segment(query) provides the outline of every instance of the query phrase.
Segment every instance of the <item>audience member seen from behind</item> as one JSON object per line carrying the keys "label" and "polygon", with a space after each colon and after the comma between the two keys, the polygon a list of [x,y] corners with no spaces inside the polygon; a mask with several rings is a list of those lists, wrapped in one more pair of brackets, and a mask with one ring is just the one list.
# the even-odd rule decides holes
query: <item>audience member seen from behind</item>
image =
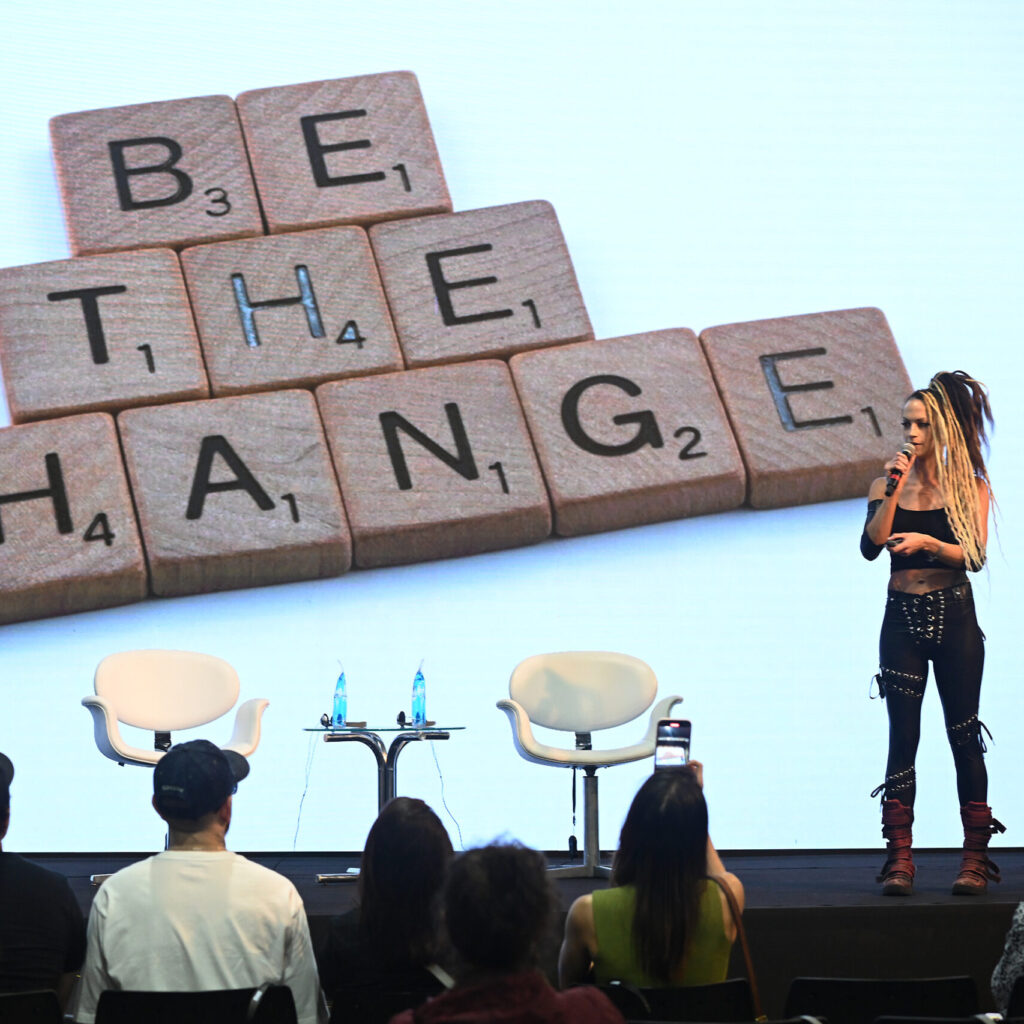
{"label": "audience member seen from behind", "polygon": [[[4,852],[0,844],[0,992],[10,992],[51,989],[56,991],[62,1005],[66,1004],[85,953],[85,923],[76,900],[65,877],[40,867],[13,853]],[[10,822],[10,786],[14,773],[13,763],[0,753],[0,842],[5,838]]]}
{"label": "audience member seen from behind", "polygon": [[1006,937],[1003,953],[993,972],[991,980],[991,989],[1001,1013],[1007,1015],[1011,993],[1017,980],[1024,975],[1024,903],[1020,903],[1017,907],[1012,919],[1011,925]]}
{"label": "audience member seen from behind", "polygon": [[710,839],[701,763],[693,761],[685,768],[654,772],[635,795],[623,826],[613,868],[611,888],[577,898],[570,909],[559,959],[559,980],[563,987],[591,979],[602,985],[615,980],[641,987],[692,986],[724,982],[736,928],[725,893],[710,877],[715,877],[731,891],[741,912],[745,895],[738,877],[727,873]]}
{"label": "audience member seen from behind", "polygon": [[374,986],[395,991],[441,992],[452,980],[438,964],[441,959],[437,901],[454,851],[448,833],[434,811],[422,800],[398,796],[385,806],[369,831],[360,865],[358,906],[331,921],[330,930],[319,957],[321,983],[328,996],[342,999],[346,988]]}
{"label": "audience member seen from behind", "polygon": [[282,876],[226,849],[226,835],[232,819],[232,795],[249,770],[245,758],[202,739],[174,745],[155,765],[153,807],[168,825],[168,849],[111,875],[95,896],[88,923],[88,940],[77,1018],[81,1024],[92,1024],[101,992],[107,989],[158,991],[194,991],[259,987],[266,983],[290,987],[300,1024],[317,1024],[326,1020],[326,1007],[321,993],[303,904],[293,884]]}
{"label": "audience member seen from behind", "polygon": [[486,1021],[490,1024],[622,1024],[623,1018],[602,993],[588,986],[557,993],[536,966],[539,952],[553,925],[557,901],[541,854],[518,845],[493,845],[465,852],[453,862],[443,892],[443,908],[448,937],[459,958],[457,987],[393,1018],[392,1024],[443,1024],[447,1022]]}

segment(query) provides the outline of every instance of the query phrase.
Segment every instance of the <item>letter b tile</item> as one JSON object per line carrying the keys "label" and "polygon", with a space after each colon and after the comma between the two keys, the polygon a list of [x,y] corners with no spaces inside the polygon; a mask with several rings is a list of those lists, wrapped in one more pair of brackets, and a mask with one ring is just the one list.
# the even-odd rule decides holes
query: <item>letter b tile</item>
{"label": "letter b tile", "polygon": [[147,594],[146,569],[112,417],[100,412],[0,429],[0,624],[114,606],[142,600]]}
{"label": "letter b tile", "polygon": [[553,502],[556,533],[569,536],[727,510],[743,502],[745,481],[743,465],[698,340],[692,331],[678,328],[515,355],[509,362]]}
{"label": "letter b tile", "polygon": [[861,308],[718,326],[704,330],[700,337],[748,470],[748,503],[755,508],[773,508],[866,495],[870,483],[901,444],[900,410],[912,386],[883,313],[875,308]]}
{"label": "letter b tile", "polygon": [[282,391],[131,410],[120,415],[118,425],[149,563],[154,594],[168,596],[269,584],[341,574],[350,566],[350,536],[313,397],[305,391]]}
{"label": "letter b tile", "polygon": [[456,366],[431,368],[323,384],[316,393],[352,528],[356,565],[373,567],[465,555],[531,543],[549,536],[551,510],[507,365],[499,361],[483,361]]}
{"label": "letter b tile", "polygon": [[51,119],[50,128],[54,158],[72,253],[77,256],[142,247],[170,247],[263,234],[262,222],[235,106],[228,96],[207,96],[63,114]]}

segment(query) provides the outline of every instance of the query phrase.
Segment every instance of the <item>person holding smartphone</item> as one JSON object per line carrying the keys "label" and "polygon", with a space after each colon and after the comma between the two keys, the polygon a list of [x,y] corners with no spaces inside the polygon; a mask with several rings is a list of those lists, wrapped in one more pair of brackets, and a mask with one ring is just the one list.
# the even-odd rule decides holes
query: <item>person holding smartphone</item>
{"label": "person holding smartphone", "polygon": [[915,762],[928,663],[932,664],[954,760],[964,836],[963,859],[952,890],[954,894],[983,894],[989,880],[999,881],[998,868],[986,855],[991,834],[1005,830],[987,805],[987,781],[979,706],[985,638],[977,623],[967,571],[978,571],[985,562],[991,487],[981,448],[987,445],[985,425],[993,422],[985,387],[962,371],[936,373],[927,388],[912,392],[903,408],[903,430],[907,445],[885,467],[886,475],[875,480],[869,490],[867,519],[861,539],[861,554],[872,560],[886,547],[890,556],[888,595],[881,630],[877,683],[889,716],[889,744],[885,780],[871,795],[882,794],[883,837],[887,840],[887,859],[878,878],[886,895],[910,895],[915,871],[911,850],[916,788]]}
{"label": "person holding smartphone", "polygon": [[579,897],[569,909],[559,960],[559,982],[562,988],[592,979],[600,984],[618,981],[642,987],[688,986],[717,983],[726,979],[731,946],[736,937],[736,927],[723,886],[727,886],[741,913],[745,897],[740,879],[726,871],[708,835],[708,814],[703,792],[703,765],[693,760],[676,768],[654,771],[634,797],[622,828],[611,877],[612,888]]}

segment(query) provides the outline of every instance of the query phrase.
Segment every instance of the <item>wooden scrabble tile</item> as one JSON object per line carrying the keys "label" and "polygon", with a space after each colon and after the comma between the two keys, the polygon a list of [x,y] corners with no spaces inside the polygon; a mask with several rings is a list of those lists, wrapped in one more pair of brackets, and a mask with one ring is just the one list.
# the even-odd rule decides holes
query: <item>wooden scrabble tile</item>
{"label": "wooden scrabble tile", "polygon": [[755,508],[771,508],[866,495],[871,480],[881,474],[882,465],[902,444],[900,410],[912,387],[885,317],[879,309],[861,308],[726,325],[706,329],[700,336],[748,472],[748,503]]}
{"label": "wooden scrabble tile", "polygon": [[339,227],[207,245],[185,250],[181,256],[214,394],[225,395],[285,386],[312,386],[328,380],[403,368],[403,361],[365,230],[357,227]]}
{"label": "wooden scrabble tile", "polygon": [[497,360],[354,379],[320,385],[316,393],[352,529],[356,565],[370,567],[457,556],[521,545],[541,540],[550,534],[550,511],[544,486],[507,366]]}
{"label": "wooden scrabble tile", "polygon": [[401,217],[450,211],[452,206],[416,75],[409,72],[392,72],[248,91],[236,98],[264,211],[271,233],[336,224],[366,224]]}
{"label": "wooden scrabble tile", "polygon": [[505,356],[525,350],[594,338],[562,232],[552,205],[541,200],[521,203],[373,226],[370,237],[407,365],[414,367],[491,356]]}
{"label": "wooden scrabble tile", "polygon": [[164,596],[188,594],[330,576],[344,572],[351,562],[350,536],[313,397],[305,391],[283,391],[132,410],[119,415],[118,425],[151,573],[153,593]]}
{"label": "wooden scrabble tile", "polygon": [[570,536],[726,510],[741,505],[745,492],[744,468],[698,340],[692,330],[673,329],[578,344],[515,355],[509,362],[553,504],[555,533]]}
{"label": "wooden scrabble tile", "polygon": [[0,429],[0,624],[115,606],[142,600],[148,594],[146,569],[113,421],[110,415],[95,413]]}
{"label": "wooden scrabble tile", "polygon": [[63,114],[50,119],[51,141],[72,254],[81,255],[134,248],[182,245],[263,234],[263,226],[235,106],[228,96],[207,96]]}
{"label": "wooden scrabble tile", "polygon": [[0,361],[12,418],[16,423],[84,411],[114,411],[133,406],[207,397],[209,389],[188,298],[176,254],[169,250],[147,250],[0,269]]}

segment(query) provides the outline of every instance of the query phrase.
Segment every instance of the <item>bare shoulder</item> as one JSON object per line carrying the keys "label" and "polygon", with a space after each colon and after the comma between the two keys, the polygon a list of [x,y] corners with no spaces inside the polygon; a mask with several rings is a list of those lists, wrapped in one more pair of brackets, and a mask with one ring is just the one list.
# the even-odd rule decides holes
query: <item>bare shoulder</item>
{"label": "bare shoulder", "polygon": [[586,894],[577,898],[571,905],[567,915],[566,925],[567,931],[571,928],[576,931],[584,933],[593,932],[594,926],[593,900],[591,894]]}
{"label": "bare shoulder", "polygon": [[885,477],[879,477],[874,480],[870,486],[868,496],[868,501],[880,500],[885,497],[885,490],[887,485],[887,481]]}

